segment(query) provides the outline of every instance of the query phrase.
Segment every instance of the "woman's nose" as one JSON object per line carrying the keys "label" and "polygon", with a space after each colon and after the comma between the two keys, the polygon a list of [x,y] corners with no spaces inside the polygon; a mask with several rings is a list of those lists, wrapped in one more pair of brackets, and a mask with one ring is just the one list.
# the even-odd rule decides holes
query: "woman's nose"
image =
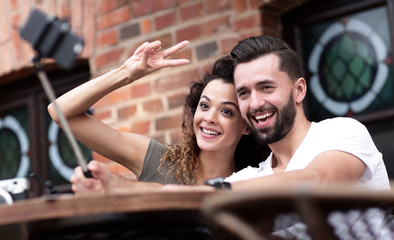
{"label": "woman's nose", "polygon": [[217,115],[216,111],[213,110],[213,109],[209,109],[211,110],[207,111],[204,117],[204,121],[211,123],[215,123],[216,125],[217,121]]}

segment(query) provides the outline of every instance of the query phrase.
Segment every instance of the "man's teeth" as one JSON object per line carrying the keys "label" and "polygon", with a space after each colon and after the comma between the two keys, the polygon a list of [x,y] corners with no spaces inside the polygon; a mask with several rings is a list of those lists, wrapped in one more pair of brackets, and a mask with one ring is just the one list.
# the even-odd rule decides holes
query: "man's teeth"
{"label": "man's teeth", "polygon": [[219,135],[219,133],[214,131],[212,131],[202,128],[202,131],[207,134],[214,135]]}
{"label": "man's teeth", "polygon": [[271,112],[270,113],[266,113],[262,115],[255,116],[255,117],[257,121],[265,119],[273,115],[275,113]]}

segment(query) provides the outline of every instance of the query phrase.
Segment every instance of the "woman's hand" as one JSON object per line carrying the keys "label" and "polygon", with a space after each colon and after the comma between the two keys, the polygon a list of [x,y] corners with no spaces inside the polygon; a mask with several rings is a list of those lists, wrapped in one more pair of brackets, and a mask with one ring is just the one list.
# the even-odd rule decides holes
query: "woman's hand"
{"label": "woman's hand", "polygon": [[130,83],[137,79],[141,78],[150,73],[162,68],[174,66],[183,65],[191,62],[187,59],[165,59],[187,46],[189,43],[188,41],[184,41],[177,44],[165,50],[160,51],[161,47],[161,41],[155,41],[153,42],[146,42],[136,49],[135,53],[121,66],[129,72],[129,83]]}
{"label": "woman's hand", "polygon": [[101,193],[110,192],[112,186],[117,185],[117,182],[121,177],[114,174],[103,164],[93,160],[88,164],[88,168],[91,172],[94,178],[86,178],[84,175],[81,167],[74,168],[74,174],[71,176],[70,181],[72,184],[72,188],[73,192],[77,195],[85,195]]}

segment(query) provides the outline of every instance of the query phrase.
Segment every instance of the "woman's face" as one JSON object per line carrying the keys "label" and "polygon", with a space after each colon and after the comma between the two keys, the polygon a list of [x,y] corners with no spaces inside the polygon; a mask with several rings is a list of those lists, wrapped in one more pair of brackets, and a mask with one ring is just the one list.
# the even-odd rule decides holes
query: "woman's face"
{"label": "woman's face", "polygon": [[201,95],[194,117],[193,127],[199,148],[203,151],[216,151],[221,150],[230,151],[235,149],[242,135],[247,133],[247,127],[241,116],[239,109],[235,92],[235,88],[233,84],[223,82],[223,81],[219,79],[217,80],[213,80],[207,84]]}

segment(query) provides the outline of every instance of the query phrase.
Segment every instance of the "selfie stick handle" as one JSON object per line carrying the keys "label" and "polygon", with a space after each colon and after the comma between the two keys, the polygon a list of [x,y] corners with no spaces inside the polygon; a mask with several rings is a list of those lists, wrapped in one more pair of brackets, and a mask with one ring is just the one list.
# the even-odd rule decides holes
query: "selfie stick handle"
{"label": "selfie stick handle", "polygon": [[48,98],[53,104],[67,138],[71,145],[73,151],[76,157],[78,162],[82,169],[85,177],[89,178],[93,177],[90,171],[87,167],[87,163],[83,157],[80,149],[77,144],[77,142],[73,135],[70,127],[64,115],[57,104],[55,94],[53,89],[46,74],[43,70],[42,64],[41,64],[39,55],[32,60],[35,67],[37,71],[37,75],[46,94]]}

